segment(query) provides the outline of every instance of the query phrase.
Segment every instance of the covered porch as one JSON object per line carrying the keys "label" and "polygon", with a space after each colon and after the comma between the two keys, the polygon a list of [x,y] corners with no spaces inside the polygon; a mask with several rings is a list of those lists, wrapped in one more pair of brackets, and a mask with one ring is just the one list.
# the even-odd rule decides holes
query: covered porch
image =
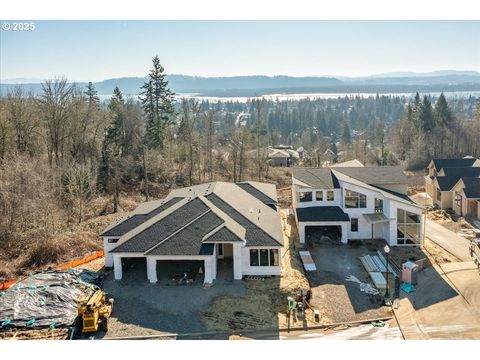
{"label": "covered porch", "polygon": [[389,226],[390,220],[385,216],[383,212],[376,212],[374,213],[363,214],[362,216],[371,227],[371,239],[387,239],[389,234]]}
{"label": "covered porch", "polygon": [[241,243],[235,242],[223,242],[221,243],[210,244],[213,248],[211,255],[146,255],[142,253],[113,253],[113,258],[114,276],[115,280],[122,280],[125,266],[134,258],[136,263],[145,266],[147,280],[151,283],[165,282],[171,282],[172,278],[177,276],[186,277],[186,281],[191,282],[197,282],[203,278],[203,284],[212,284],[217,279],[217,275],[220,269],[220,276],[224,279],[242,279],[242,258]]}

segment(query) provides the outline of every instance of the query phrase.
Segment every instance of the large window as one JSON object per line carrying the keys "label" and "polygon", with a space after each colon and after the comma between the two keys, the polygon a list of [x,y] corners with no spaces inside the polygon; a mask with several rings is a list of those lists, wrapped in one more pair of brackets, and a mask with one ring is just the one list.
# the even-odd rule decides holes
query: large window
{"label": "large window", "polygon": [[351,218],[351,232],[358,232],[358,218]]}
{"label": "large window", "polygon": [[409,212],[402,209],[397,209],[397,244],[418,244],[420,241],[420,215]]}
{"label": "large window", "polygon": [[381,199],[375,198],[375,212],[383,212],[383,200]]}
{"label": "large window", "polygon": [[250,266],[279,266],[279,249],[250,249]]}
{"label": "large window", "polygon": [[323,191],[316,191],[316,201],[323,201]]}
{"label": "large window", "polygon": [[350,190],[346,190],[345,193],[345,207],[348,208],[366,208],[366,195]]}
{"label": "large window", "polygon": [[251,249],[250,252],[250,266],[259,266],[259,250],[257,249]]}
{"label": "large window", "polygon": [[328,191],[327,192],[327,201],[334,201],[334,191],[330,190]]}
{"label": "large window", "polygon": [[277,249],[271,249],[269,250],[270,262],[270,266],[279,266],[279,250]]}
{"label": "large window", "polygon": [[299,192],[299,202],[311,202],[312,200],[312,192]]}
{"label": "large window", "polygon": [[269,253],[268,249],[260,249],[260,266],[268,266],[269,264]]}

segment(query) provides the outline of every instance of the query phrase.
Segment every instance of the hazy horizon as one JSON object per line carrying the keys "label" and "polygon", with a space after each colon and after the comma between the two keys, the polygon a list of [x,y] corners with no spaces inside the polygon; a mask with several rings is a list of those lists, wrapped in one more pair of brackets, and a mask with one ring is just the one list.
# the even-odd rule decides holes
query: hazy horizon
{"label": "hazy horizon", "polygon": [[306,77],[362,77],[395,72],[412,72],[421,73],[448,69],[458,69],[462,71],[480,71],[480,49],[477,45],[480,28],[480,21],[35,21],[35,31],[0,31],[0,79],[44,79],[62,75],[73,81],[101,81],[107,79],[125,77],[144,77],[148,72],[153,56],[158,55],[168,74],[180,74],[192,76],[211,77],[248,76],[254,75]]}

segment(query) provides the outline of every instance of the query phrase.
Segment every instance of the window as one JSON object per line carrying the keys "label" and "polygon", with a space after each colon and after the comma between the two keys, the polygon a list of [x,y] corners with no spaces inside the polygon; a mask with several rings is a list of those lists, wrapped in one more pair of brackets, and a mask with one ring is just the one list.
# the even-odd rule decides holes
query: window
{"label": "window", "polygon": [[380,199],[375,198],[375,212],[383,212],[383,201],[384,200]]}
{"label": "window", "polygon": [[279,266],[279,253],[278,249],[270,249],[270,266]]}
{"label": "window", "polygon": [[351,232],[358,232],[358,218],[351,218]]}
{"label": "window", "polygon": [[329,190],[328,192],[327,190],[327,201],[334,201],[334,191]]}
{"label": "window", "polygon": [[299,192],[299,202],[311,202],[312,200],[312,192]]}
{"label": "window", "polygon": [[323,201],[323,191],[316,191],[316,201]]}
{"label": "window", "polygon": [[437,201],[440,201],[441,203],[441,191],[437,189],[436,194]]}
{"label": "window", "polygon": [[268,261],[269,253],[268,249],[260,249],[260,266],[268,266],[269,264],[269,259]]}
{"label": "window", "polygon": [[259,250],[257,249],[251,249],[250,252],[250,266],[259,266]]}
{"label": "window", "polygon": [[218,244],[218,254],[219,256],[223,256],[223,244]]}
{"label": "window", "polygon": [[460,208],[462,207],[462,198],[460,194],[461,193],[455,192],[455,201],[456,205]]}
{"label": "window", "polygon": [[348,208],[366,208],[366,195],[353,191],[349,190],[345,190],[345,207]]}
{"label": "window", "polygon": [[279,249],[250,249],[250,266],[279,266]]}
{"label": "window", "polygon": [[107,242],[110,243],[117,243],[119,239],[117,238],[109,238]]}
{"label": "window", "polygon": [[420,237],[420,215],[406,211],[402,209],[397,209],[397,244],[415,244],[419,243]]}

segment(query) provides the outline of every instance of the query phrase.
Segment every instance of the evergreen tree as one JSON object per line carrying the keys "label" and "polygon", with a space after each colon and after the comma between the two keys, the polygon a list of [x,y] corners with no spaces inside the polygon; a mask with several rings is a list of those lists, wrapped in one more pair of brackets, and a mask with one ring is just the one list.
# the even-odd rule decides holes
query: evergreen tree
{"label": "evergreen tree", "polygon": [[432,105],[428,97],[425,95],[422,102],[420,106],[419,117],[419,122],[423,131],[428,132],[432,130],[435,126],[435,121],[433,113]]}
{"label": "evergreen tree", "polygon": [[348,120],[344,122],[342,132],[342,140],[344,143],[345,144],[351,144],[351,131],[350,126]]}
{"label": "evergreen tree", "polygon": [[95,88],[94,84],[91,82],[89,82],[86,91],[83,93],[86,95],[89,108],[98,108],[100,103],[99,96],[98,98],[98,93]]}
{"label": "evergreen tree", "polygon": [[112,116],[112,121],[110,125],[107,130],[106,139],[109,144],[116,145],[116,150],[115,148],[116,155],[121,155],[122,151],[124,147],[128,146],[128,144],[125,144],[125,137],[126,133],[125,128],[125,103],[123,95],[118,87],[115,87],[113,95],[109,103],[108,108]]}
{"label": "evergreen tree", "polygon": [[453,119],[452,111],[451,110],[443,93],[443,91],[435,104],[435,108],[434,113],[436,123],[447,128],[451,128]]}
{"label": "evergreen tree", "polygon": [[153,57],[153,67],[149,73],[148,79],[141,88],[143,90],[139,99],[146,117],[146,127],[145,140],[148,147],[160,149],[164,147],[166,128],[168,124],[170,116],[174,114],[174,93],[168,88],[168,82],[164,73],[164,69],[160,63],[158,56]]}

